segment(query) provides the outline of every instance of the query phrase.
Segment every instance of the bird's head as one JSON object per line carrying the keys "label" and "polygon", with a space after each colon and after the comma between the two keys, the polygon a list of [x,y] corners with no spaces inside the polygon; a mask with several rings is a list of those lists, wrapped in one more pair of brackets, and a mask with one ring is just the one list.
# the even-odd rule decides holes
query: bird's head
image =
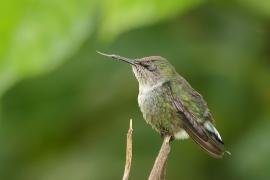
{"label": "bird's head", "polygon": [[132,59],[119,56],[120,55],[111,55],[98,52],[100,54],[113,59],[122,61],[131,64],[134,73],[141,87],[142,86],[152,86],[160,82],[166,81],[167,80],[173,77],[176,73],[176,72],[174,68],[165,58],[158,56],[152,56]]}

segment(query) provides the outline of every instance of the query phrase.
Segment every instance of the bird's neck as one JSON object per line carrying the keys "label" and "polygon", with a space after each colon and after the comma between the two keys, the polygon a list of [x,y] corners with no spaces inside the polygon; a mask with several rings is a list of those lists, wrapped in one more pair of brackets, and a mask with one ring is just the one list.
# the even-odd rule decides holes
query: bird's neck
{"label": "bird's neck", "polygon": [[146,84],[139,83],[139,89],[140,93],[144,93],[142,94],[150,92],[156,89],[161,87],[161,85],[162,87],[165,81],[157,81],[156,83]]}

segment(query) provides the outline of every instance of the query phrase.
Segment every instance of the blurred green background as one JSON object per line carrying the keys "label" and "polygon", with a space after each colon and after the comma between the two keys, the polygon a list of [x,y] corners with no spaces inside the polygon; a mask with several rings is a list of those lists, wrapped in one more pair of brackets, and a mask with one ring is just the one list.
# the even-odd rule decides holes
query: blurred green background
{"label": "blurred green background", "polygon": [[1,2],[0,11],[0,180],[88,180],[121,179],[124,167],[126,135],[130,118],[133,118],[134,134],[134,157],[132,166],[131,179],[147,179],[162,140],[144,121],[137,105],[138,84],[132,74],[131,69],[127,64],[114,62],[97,54],[96,50],[128,57],[140,57],[152,55],[160,55],[167,58],[176,68],[206,99],[225,142],[232,155],[219,160],[209,157],[190,140],[173,142],[167,168],[167,179],[195,180],[224,179],[265,180],[270,178],[270,10],[270,0],[230,0],[225,1],[189,0],[95,0],[16,0]]}

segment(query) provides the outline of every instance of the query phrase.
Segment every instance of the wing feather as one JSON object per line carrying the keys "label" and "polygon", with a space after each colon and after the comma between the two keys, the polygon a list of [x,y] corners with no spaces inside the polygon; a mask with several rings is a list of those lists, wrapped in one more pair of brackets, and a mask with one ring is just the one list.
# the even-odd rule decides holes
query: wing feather
{"label": "wing feather", "polygon": [[203,149],[210,155],[216,158],[221,158],[223,155],[225,150],[224,149],[224,145],[222,141],[218,139],[211,133],[206,129],[204,125],[200,123],[196,120],[196,116],[191,112],[190,112],[188,108],[184,106],[184,105],[180,99],[177,94],[177,92],[173,92],[173,87],[172,89],[171,81],[167,81],[166,83],[168,87],[169,95],[174,107],[175,107],[178,114],[179,114],[180,118],[183,122],[183,127],[185,130],[194,141]]}

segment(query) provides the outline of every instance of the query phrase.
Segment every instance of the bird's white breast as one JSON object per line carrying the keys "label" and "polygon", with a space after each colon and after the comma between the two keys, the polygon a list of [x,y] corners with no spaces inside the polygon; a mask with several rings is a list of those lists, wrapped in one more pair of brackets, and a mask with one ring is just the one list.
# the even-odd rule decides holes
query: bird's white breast
{"label": "bird's white breast", "polygon": [[151,86],[147,85],[139,85],[139,89],[138,102],[139,106],[141,106],[144,101],[147,97],[147,96],[151,95],[148,93],[152,93],[150,92],[162,86],[163,84],[163,82],[159,82],[157,83],[156,84]]}

